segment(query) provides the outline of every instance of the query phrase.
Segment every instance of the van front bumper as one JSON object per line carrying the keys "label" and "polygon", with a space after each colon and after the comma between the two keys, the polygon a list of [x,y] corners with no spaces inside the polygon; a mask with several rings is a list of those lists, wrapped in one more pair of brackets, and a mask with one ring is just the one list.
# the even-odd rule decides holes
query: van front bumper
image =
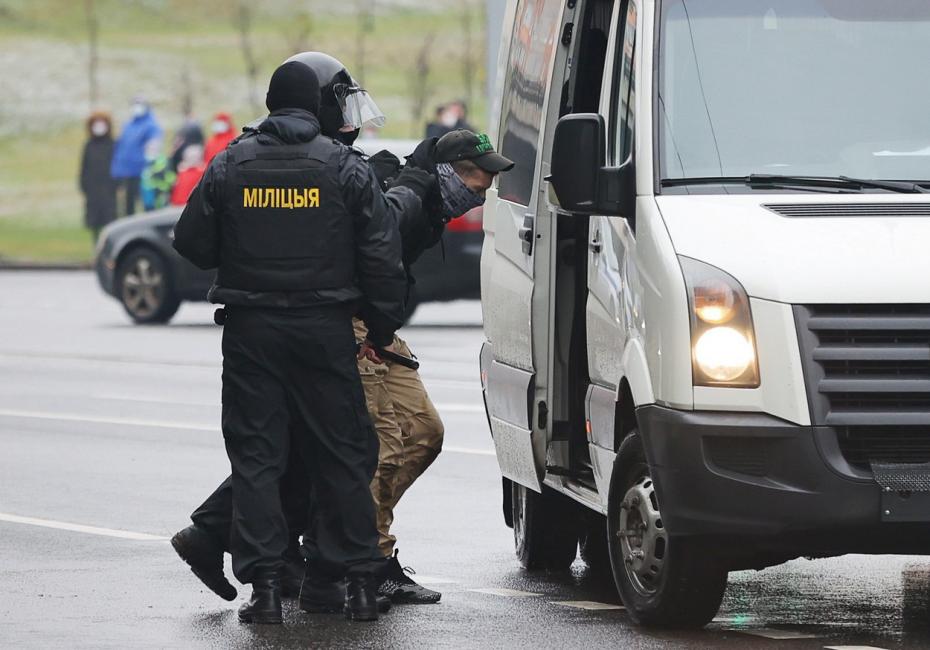
{"label": "van front bumper", "polygon": [[[803,554],[814,553],[820,548],[825,552],[876,552],[879,547],[885,552],[930,552],[927,542],[930,531],[930,508],[916,518],[894,521],[896,512],[904,512],[905,504],[899,510],[893,499],[928,498],[924,495],[885,494],[869,472],[850,466],[844,459],[832,428],[800,426],[763,414],[683,411],[648,405],[637,410],[637,418],[658,493],[663,522],[671,535],[781,538],[791,544],[806,544]],[[920,534],[897,535],[897,531]]]}

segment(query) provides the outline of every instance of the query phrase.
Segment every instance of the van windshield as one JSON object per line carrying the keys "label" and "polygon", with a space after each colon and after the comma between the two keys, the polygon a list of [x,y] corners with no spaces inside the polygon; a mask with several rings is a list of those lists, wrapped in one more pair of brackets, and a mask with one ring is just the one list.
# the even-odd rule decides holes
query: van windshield
{"label": "van windshield", "polygon": [[661,179],[707,179],[747,177],[754,174],[924,181],[930,178],[930,88],[923,67],[930,58],[930,3],[923,0],[663,0],[659,35],[661,39],[656,115]]}

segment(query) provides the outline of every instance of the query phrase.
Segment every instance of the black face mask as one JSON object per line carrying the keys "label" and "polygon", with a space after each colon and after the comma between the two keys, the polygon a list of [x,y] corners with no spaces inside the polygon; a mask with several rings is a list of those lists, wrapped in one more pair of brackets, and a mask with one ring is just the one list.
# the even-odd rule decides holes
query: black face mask
{"label": "black face mask", "polygon": [[352,146],[360,134],[360,130],[355,130],[347,132],[339,132],[333,137],[338,141],[348,146]]}

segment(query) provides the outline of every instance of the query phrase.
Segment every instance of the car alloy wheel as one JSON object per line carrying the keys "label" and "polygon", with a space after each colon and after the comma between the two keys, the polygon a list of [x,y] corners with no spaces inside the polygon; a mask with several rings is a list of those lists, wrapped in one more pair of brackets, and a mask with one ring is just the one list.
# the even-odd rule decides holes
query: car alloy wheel
{"label": "car alloy wheel", "polygon": [[127,310],[139,319],[147,319],[157,312],[164,300],[165,284],[164,274],[154,267],[151,258],[140,254],[127,270],[122,279],[122,298]]}

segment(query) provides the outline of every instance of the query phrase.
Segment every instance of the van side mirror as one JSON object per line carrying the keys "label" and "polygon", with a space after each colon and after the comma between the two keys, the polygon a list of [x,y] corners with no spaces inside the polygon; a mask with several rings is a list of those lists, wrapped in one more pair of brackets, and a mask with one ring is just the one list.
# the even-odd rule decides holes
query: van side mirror
{"label": "van side mirror", "polygon": [[632,220],[635,215],[635,201],[636,195],[634,165],[632,157],[619,167],[606,167],[606,141],[604,120],[599,114],[568,114],[559,120],[556,127],[553,144],[550,181],[562,209],[570,213],[591,214],[607,216],[622,216]]}

